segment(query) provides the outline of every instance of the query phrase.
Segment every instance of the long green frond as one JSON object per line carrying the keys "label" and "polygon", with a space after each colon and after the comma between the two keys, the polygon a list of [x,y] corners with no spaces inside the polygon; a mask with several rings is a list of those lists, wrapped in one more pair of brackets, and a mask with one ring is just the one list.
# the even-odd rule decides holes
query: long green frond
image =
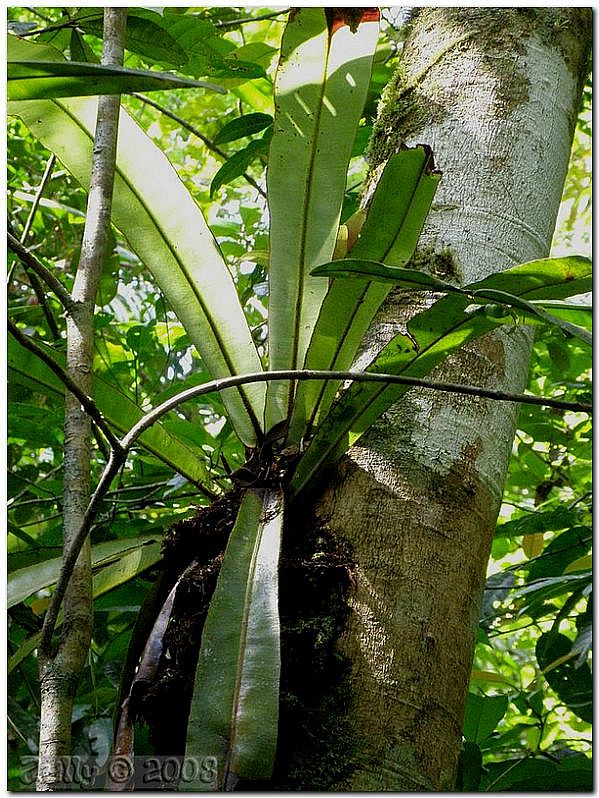
{"label": "long green frond", "polygon": [[[267,177],[269,199],[271,244],[269,318],[269,364],[271,369],[301,368],[327,287],[327,282],[309,275],[314,266],[331,259],[336,239],[354,136],[364,105],[378,33],[378,23],[374,21],[361,22],[353,33],[347,25],[330,29],[323,8],[301,7],[294,12],[285,30],[275,86],[275,114]],[[288,417],[293,399],[294,383],[273,382],[267,390],[267,429]]]}
{"label": "long green frond", "polygon": [[232,790],[239,779],[256,780],[270,778],[276,750],[280,667],[280,634],[278,608],[278,564],[283,517],[283,498],[280,490],[248,490],[243,498],[236,523],[230,537],[203,631],[187,734],[186,756],[205,761],[212,756],[217,774],[217,783],[204,782],[201,774],[181,787],[187,791]]}

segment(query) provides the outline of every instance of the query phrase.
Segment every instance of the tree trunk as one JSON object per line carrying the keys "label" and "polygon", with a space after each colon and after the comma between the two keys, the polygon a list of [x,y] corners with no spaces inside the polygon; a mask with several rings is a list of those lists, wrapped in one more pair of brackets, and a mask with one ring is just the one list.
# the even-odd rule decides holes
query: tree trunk
{"label": "tree trunk", "polygon": [[[39,647],[40,694],[40,724],[37,792],[69,788],[69,770],[66,766],[71,747],[72,710],[79,680],[87,662],[93,629],[93,606],[91,560],[91,544],[87,539],[74,566],[64,598],[64,620],[57,652],[52,651],[52,631]],[[66,358],[68,372],[86,395],[92,395],[93,352],[95,299],[100,279],[110,220],[120,99],[118,94],[99,98],[90,187],[81,253],[72,293],[73,305],[67,317],[67,339]],[[63,554],[65,558],[83,521],[90,494],[91,420],[77,397],[67,390],[65,398],[63,527]],[[103,65],[122,64],[127,10],[106,8],[104,15]]]}
{"label": "tree trunk", "polygon": [[[350,720],[355,747],[347,779],[340,778],[333,788],[357,791],[449,790],[454,787],[464,711],[485,572],[500,504],[518,409],[515,405],[414,389],[351,451],[320,501],[319,512],[335,533],[349,542],[358,565],[357,584],[351,599],[352,610],[339,651],[350,659]],[[419,267],[462,285],[518,263],[548,255],[561,195],[591,39],[591,9],[423,8],[414,14],[400,69],[383,96],[371,152],[372,173],[402,142],[430,144],[443,177],[416,259]],[[515,392],[525,389],[532,336],[529,329],[510,326],[467,347],[435,373],[434,377]],[[411,299],[396,291],[378,316],[366,345],[371,351],[386,342],[409,319]]]}

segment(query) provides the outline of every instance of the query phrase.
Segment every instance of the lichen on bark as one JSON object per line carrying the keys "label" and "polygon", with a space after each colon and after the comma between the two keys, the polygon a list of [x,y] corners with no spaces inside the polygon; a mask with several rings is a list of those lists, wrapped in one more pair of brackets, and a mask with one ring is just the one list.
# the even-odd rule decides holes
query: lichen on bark
{"label": "lichen on bark", "polygon": [[[418,137],[431,123],[441,123],[449,108],[444,99],[443,75],[450,70],[454,61],[463,59],[465,51],[476,52],[491,80],[495,79],[499,88],[496,98],[498,112],[504,115],[528,100],[529,82],[525,72],[514,68],[516,59],[525,57],[525,40],[535,37],[539,44],[556,49],[577,81],[584,81],[587,70],[580,71],[581,53],[589,49],[589,9],[557,8],[553,9],[509,8],[502,9],[447,7],[443,8],[417,8],[413,10],[410,25],[418,24],[419,36],[408,40],[395,74],[383,92],[374,126],[369,159],[373,166],[383,162],[396,150],[400,142]],[[516,28],[521,33],[517,38],[512,35]],[[426,92],[421,88],[425,78],[427,83]]]}

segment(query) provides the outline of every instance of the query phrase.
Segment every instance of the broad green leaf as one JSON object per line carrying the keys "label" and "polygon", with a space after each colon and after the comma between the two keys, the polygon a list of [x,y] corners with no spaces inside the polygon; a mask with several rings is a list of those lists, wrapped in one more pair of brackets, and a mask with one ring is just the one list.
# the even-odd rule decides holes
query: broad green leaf
{"label": "broad green leaf", "polygon": [[235,179],[243,174],[254,160],[262,155],[266,155],[268,151],[268,143],[262,140],[256,140],[250,142],[246,147],[236,153],[223,163],[211,182],[210,189],[210,196],[212,197],[222,185],[231,183]]}
{"label": "broad green leaf", "polygon": [[[139,441],[143,447],[195,484],[200,484],[215,492],[219,492],[204,462],[203,453],[192,450],[182,441],[165,429],[160,421],[141,435]],[[32,353],[22,347],[9,335],[7,355],[10,381],[27,386],[45,395],[52,394],[63,397],[65,389],[63,384],[50,368]],[[104,380],[101,376],[95,375],[93,385],[93,398],[99,410],[117,433],[124,434],[142,418],[143,412],[132,399]],[[37,340],[36,344],[60,364],[64,366],[64,355]]]}
{"label": "broad green leaf", "polygon": [[575,560],[568,565],[564,570],[564,574],[567,574],[582,570],[590,570],[592,567],[592,554],[587,554]]}
{"label": "broad green leaf", "polygon": [[532,323],[556,326],[564,332],[569,337],[575,337],[581,340],[590,348],[593,344],[593,338],[592,333],[580,325],[574,324],[562,318],[558,315],[549,313],[542,308],[531,303],[532,307],[532,311],[527,312],[527,323]]}
{"label": "broad green leaf", "polygon": [[482,772],[482,752],[477,744],[467,740],[462,743],[462,749],[459,756],[458,766],[457,789],[461,792],[473,792],[477,791]]}
{"label": "broad green leaf", "polygon": [[[420,146],[401,151],[390,158],[384,169],[372,199],[366,219],[347,260],[336,261],[344,266],[367,259],[384,260],[397,268],[407,262],[414,252],[441,175],[433,170],[432,155],[427,148]],[[305,368],[316,369],[345,370],[352,364],[364,335],[382,302],[390,289],[388,285],[363,279],[342,279],[333,281],[324,300],[306,357]],[[339,385],[337,381],[317,382],[303,382],[298,388],[291,424],[290,439],[299,439],[311,425],[327,414]],[[311,274],[328,274],[327,266],[319,265]],[[429,279],[423,272],[409,271],[417,279]]]}
{"label": "broad green leaf", "polygon": [[[374,259],[370,254],[377,248],[369,243],[368,247],[361,246],[368,226],[364,230],[348,258],[322,264],[312,270],[312,274],[324,276],[359,277],[368,280],[393,283],[405,289],[440,291],[448,293],[461,293],[487,301],[502,302],[526,309],[521,298],[556,300],[591,291],[592,286],[592,261],[586,257],[576,256],[532,261],[515,266],[463,287],[459,287],[421,271],[400,267],[400,263],[395,261],[392,250],[383,257]],[[410,151],[405,150],[394,158],[404,157],[403,164],[399,162],[394,182],[402,179],[401,167],[405,169],[405,159]],[[399,259],[405,263],[412,254],[407,249]],[[568,309],[585,311],[586,307],[569,305]],[[395,250],[405,239],[399,233]],[[383,232],[378,234],[384,240]]]}
{"label": "broad green leaf", "polygon": [[260,78],[235,86],[230,89],[233,94],[238,97],[241,102],[245,103],[254,110],[264,113],[274,114],[274,109],[272,83],[268,80],[264,78]]}
{"label": "broad green leaf", "polygon": [[511,682],[502,674],[492,671],[483,671],[474,669],[471,673],[471,681],[498,684],[496,683],[511,685]]}
{"label": "broad green leaf", "polygon": [[[452,293],[435,302],[429,309],[416,315],[408,324],[408,334],[395,336],[381,351],[366,370],[424,378],[434,367],[466,342],[472,340],[504,323],[506,319],[486,315],[484,306],[477,308],[471,304],[470,293],[481,288],[495,290],[496,286],[509,287],[512,295],[528,299],[545,298],[565,298],[572,292],[577,293],[588,285],[591,263],[587,258],[574,257],[537,261],[515,267],[464,288],[464,294]],[[297,494],[316,478],[321,469],[335,462],[366,430],[387,409],[407,390],[407,386],[366,383],[353,383],[345,392],[320,423],[312,440],[299,462],[290,484],[291,492]]]}
{"label": "broad green leaf", "polygon": [[542,533],[550,531],[556,532],[573,526],[578,516],[574,510],[569,510],[565,507],[559,507],[555,510],[531,512],[497,526],[495,532],[495,537],[514,537]]}
{"label": "broad green leaf", "polygon": [[588,330],[592,330],[593,312],[593,307],[590,305],[575,304],[557,301],[553,302],[549,301],[543,302],[536,300],[542,309],[561,319],[583,327]]}
{"label": "broad green leaf", "polygon": [[[121,109],[118,139],[117,173],[115,178],[112,218],[138,256],[152,272],[170,305],[187,331],[213,377],[220,377],[262,370],[262,366],[241,307],[232,278],[216,242],[198,206],[163,153],[127,114]],[[98,101],[74,98],[9,103],[9,113],[19,116],[36,137],[55,154],[84,188],[88,187]],[[248,446],[254,446],[263,415],[265,387],[257,384],[223,392],[223,398],[238,436]],[[32,61],[36,58],[35,49],[29,53]],[[31,48],[37,48],[35,44],[20,42]]]}
{"label": "broad green leaf", "polygon": [[126,551],[115,560],[99,570],[93,577],[93,596],[96,598],[107,593],[116,587],[129,581],[155,564],[162,559],[162,540],[158,539],[155,543],[149,543],[131,551]]}
{"label": "broad green leaf", "polygon": [[[41,636],[41,632],[38,632],[25,639],[14,653],[9,656],[7,663],[7,674],[9,674],[28,656],[38,647]],[[59,617],[59,621],[62,622],[62,612]]]}
{"label": "broad green leaf", "polygon": [[[78,209],[55,200],[44,198],[40,198],[39,203],[40,207],[52,209],[55,212],[68,214],[73,217],[84,219],[85,217],[85,212]],[[14,198],[28,203],[34,203],[36,199],[35,194],[28,192],[20,191],[16,191],[12,194]]]}
{"label": "broad green leaf", "polygon": [[39,62],[63,62],[66,60],[60,50],[49,44],[45,43],[34,42],[9,34],[6,39],[7,45],[7,53],[6,51],[7,62],[14,61]]}
{"label": "broad green leaf", "polygon": [[[591,672],[587,663],[575,663],[573,658],[567,658],[572,649],[572,642],[565,635],[548,632],[541,635],[536,643],[536,654],[539,665],[548,683],[570,710],[583,720],[589,723],[593,723],[593,682]],[[550,667],[553,663],[562,660],[556,667]]]}
{"label": "broad green leaf", "polygon": [[[163,8],[163,13],[159,15],[147,8],[137,9],[133,12],[137,17],[155,21],[177,44],[186,57],[184,64],[186,74],[195,77],[208,76],[222,80],[239,82],[262,77],[266,74],[261,65],[243,57],[244,47],[236,48],[233,42],[222,37],[213,23],[194,14],[183,14],[175,13],[175,8],[167,6]],[[171,63],[166,57],[162,61],[167,64]]]}
{"label": "broad green leaf", "polygon": [[514,598],[526,596],[528,601],[542,597],[546,599],[553,598],[573,591],[589,582],[590,570],[585,571],[587,572],[574,574],[563,574],[559,576],[538,579],[515,590],[513,594]]}
{"label": "broad green leaf", "polygon": [[[401,268],[374,260],[354,258],[352,253],[352,257],[345,260],[335,260],[314,269],[311,274],[326,277],[357,277],[367,280],[393,284],[405,290],[424,290],[463,294],[471,297],[473,301],[493,303],[522,312],[534,322],[540,322],[557,326],[568,334],[579,338],[588,344],[592,345],[592,336],[587,330],[569,321],[549,312],[542,306],[526,300],[507,291],[499,290],[492,287],[494,275],[486,281],[461,288],[457,287],[424,272],[411,269]],[[589,291],[592,286],[592,278],[590,272],[590,261],[573,255],[572,259],[564,258],[559,260],[566,263],[572,260],[576,266],[579,260],[585,261],[584,269],[588,268],[588,277],[582,278],[578,277],[576,288],[562,273],[562,280],[559,284],[561,290],[567,290],[569,296],[582,290]],[[547,271],[551,263],[551,259],[524,264],[529,277],[538,272],[535,270]],[[514,276],[518,277],[518,271],[520,267],[516,267]],[[507,272],[513,274],[511,269]]]}
{"label": "broad green leaf", "polygon": [[[271,258],[270,270],[269,361],[271,369],[301,368],[327,287],[327,281],[310,276],[311,268],[332,258],[342,208],[347,170],[356,130],[364,105],[378,33],[378,22],[362,22],[354,33],[345,25],[330,33],[323,8],[300,7],[286,26],[281,47],[281,56],[275,84],[275,116],[267,176],[270,216]],[[295,386],[287,380],[268,385],[266,425],[268,429],[289,416]]]}
{"label": "broad green leaf", "polygon": [[515,590],[512,594],[513,600],[517,604],[519,617],[525,614],[535,619],[542,618],[554,610],[553,606],[546,605],[554,599],[566,595],[578,594],[583,595],[588,591],[592,582],[591,570],[581,573],[562,575],[555,577],[547,577],[525,585]]}
{"label": "broad green leaf", "polygon": [[186,757],[216,758],[218,773],[217,785],[207,784],[199,777],[181,786],[186,790],[225,790],[233,788],[238,779],[256,780],[270,778],[276,750],[280,666],[278,600],[278,563],[283,516],[283,498],[281,492],[268,490],[250,490],[244,496],[235,525],[230,537],[203,631],[187,734]]}
{"label": "broad green leaf", "polygon": [[202,81],[198,81],[167,73],[82,62],[28,61],[10,59],[7,65],[7,95],[9,100],[15,101],[61,97],[76,97],[94,95],[122,94],[140,91],[152,91],[182,88],[202,88],[224,93],[221,87]]}
{"label": "broad green leaf", "polygon": [[[55,584],[59,574],[62,558],[58,557],[46,560],[17,570],[9,574],[7,581],[7,606],[12,607],[37,592]],[[109,541],[92,546],[91,559],[93,570],[103,568],[119,560],[126,555],[145,547],[157,545],[160,554],[161,539],[155,535],[148,535],[137,538],[129,538]]]}
{"label": "broad green leaf", "polygon": [[217,133],[214,138],[214,142],[217,144],[227,143],[260,132],[272,124],[273,120],[271,115],[260,113],[249,113],[236,118],[224,125]]}
{"label": "broad green leaf", "polygon": [[528,753],[520,759],[506,759],[500,762],[486,762],[478,790],[482,792],[510,792],[514,793],[543,792],[551,793],[555,791],[576,792],[584,791],[593,792],[593,761],[583,754],[570,751],[558,762],[546,756],[531,757]]}
{"label": "broad green leaf", "polygon": [[275,55],[278,54],[278,48],[270,45],[263,41],[254,41],[241,46],[234,51],[234,56],[240,60],[259,64],[265,69],[269,67]]}
{"label": "broad green leaf", "polygon": [[90,46],[85,40],[81,32],[74,28],[72,28],[70,36],[70,47],[69,45],[70,59],[73,61],[92,63],[99,63],[99,58]]}
{"label": "broad green leaf", "polygon": [[[152,62],[157,61],[177,67],[185,65],[189,60],[185,51],[176,40],[161,24],[162,16],[145,8],[143,16],[130,9],[127,15],[125,48]],[[103,34],[103,14],[88,13],[84,11],[74,17],[79,27],[87,33],[102,38]]]}
{"label": "broad green leaf", "polygon": [[[555,536],[547,546],[544,552],[544,556],[528,564],[528,581],[534,583],[545,577],[559,577],[567,571],[569,565],[587,554],[592,544],[592,531],[590,527],[579,526],[576,522],[576,515],[564,510],[563,518],[571,517],[570,523],[562,527],[563,521],[549,524],[545,530],[541,529],[538,531],[556,531],[561,528],[565,529],[560,534]],[[550,519],[552,514],[547,513]]]}
{"label": "broad green leaf", "polygon": [[535,534],[528,535],[523,538],[522,545],[522,549],[527,558],[531,559],[540,555],[543,550],[545,539],[543,533],[533,533]]}
{"label": "broad green leaf", "polygon": [[569,257],[543,259],[527,262],[496,273],[480,281],[464,286],[464,290],[474,293],[484,289],[493,289],[530,300],[554,300],[563,299],[590,291],[592,287],[592,262],[589,258],[581,256],[567,256]]}
{"label": "broad green leaf", "polygon": [[527,323],[540,323],[554,325],[563,330],[567,335],[577,337],[590,346],[592,342],[592,334],[587,330],[548,312],[538,305],[506,292],[489,289],[479,289],[472,294],[475,301],[487,300],[517,310],[520,314],[524,314]]}
{"label": "broad green leaf", "polygon": [[[96,598],[129,581],[159,561],[162,556],[162,544],[158,539],[145,545],[139,546],[123,554],[93,576],[93,597]],[[31,653],[36,649],[39,644],[41,633],[36,633],[24,641],[8,660],[7,669],[8,674],[16,667]],[[57,620],[57,628],[63,621],[62,610]]]}
{"label": "broad green leaf", "polygon": [[508,697],[503,695],[485,696],[474,693],[468,693],[463,729],[463,733],[466,740],[475,743],[480,743],[489,737],[505,714],[508,706]]}

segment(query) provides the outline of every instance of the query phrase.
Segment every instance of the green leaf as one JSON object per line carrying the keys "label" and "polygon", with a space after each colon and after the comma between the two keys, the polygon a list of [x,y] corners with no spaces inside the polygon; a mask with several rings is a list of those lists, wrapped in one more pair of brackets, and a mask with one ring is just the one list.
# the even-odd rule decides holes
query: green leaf
{"label": "green leaf", "polygon": [[[56,583],[60,570],[62,558],[58,557],[34,564],[14,571],[8,575],[7,584],[7,607],[11,607],[23,601],[28,597],[41,590],[52,586]],[[151,557],[156,556],[155,563],[160,557],[161,539],[155,535],[147,535],[137,538],[129,538],[109,541],[92,546],[91,561],[94,570],[108,566],[120,560],[126,555],[136,552],[141,553],[140,550],[145,547],[152,547]]]}
{"label": "green leaf", "polygon": [[[96,598],[129,581],[159,561],[162,556],[162,546],[161,541],[157,540],[144,545],[138,546],[122,554],[116,559],[93,576],[93,597]],[[19,648],[10,656],[7,666],[8,674],[16,667],[31,653],[36,649],[39,644],[41,633],[35,633],[20,644]],[[63,618],[61,610],[57,622],[57,626],[61,625]]]}
{"label": "green leaf", "polygon": [[252,141],[243,149],[239,151],[225,161],[215,175],[210,186],[210,195],[212,198],[222,185],[231,183],[235,179],[244,174],[250,165],[256,158],[267,154],[268,150],[268,143],[261,140]]}
{"label": "green leaf", "polygon": [[269,114],[259,113],[249,113],[234,119],[223,126],[217,133],[214,138],[214,143],[219,144],[230,142],[259,132],[270,126],[273,122],[273,118]]}
{"label": "green leaf", "polygon": [[572,646],[571,652],[576,658],[574,664],[576,669],[586,662],[588,654],[592,647],[593,606],[592,593],[588,597],[586,609],[583,614],[579,615],[576,619],[577,636]]}
{"label": "green leaf", "polygon": [[550,792],[558,790],[569,792],[576,791],[593,791],[593,761],[583,754],[574,752],[570,753],[558,762],[545,756],[510,759],[499,762],[486,762],[479,788],[480,792]]}
{"label": "green leaf", "polygon": [[238,779],[268,779],[272,771],[276,748],[280,666],[278,600],[278,563],[283,517],[283,497],[279,491],[251,490],[244,495],[236,523],[230,537],[203,631],[187,734],[186,757],[215,757],[218,771],[218,784],[207,784],[199,777],[181,786],[186,790],[231,790]]}
{"label": "green leaf", "polygon": [[592,330],[593,308],[591,305],[574,304],[561,301],[546,301],[539,305],[545,310],[551,311],[553,315],[559,318],[584,327],[589,330]]}
{"label": "green leaf", "polygon": [[85,40],[82,35],[77,29],[73,28],[70,35],[70,44],[69,48],[71,61],[85,62],[90,63],[99,63],[99,59],[93,50]]}
{"label": "green leaf", "polygon": [[49,44],[45,43],[35,42],[8,34],[6,39],[7,45],[7,61],[46,62],[65,62],[65,58],[60,50]]}
{"label": "green leaf", "polygon": [[[203,452],[190,449],[182,440],[167,431],[160,421],[141,435],[139,441],[143,447],[195,484],[201,484],[215,493],[219,490],[205,464]],[[7,355],[10,381],[27,386],[45,395],[64,396],[64,385],[51,369],[31,352],[21,346],[9,335]],[[100,412],[117,432],[124,434],[141,419],[143,413],[131,398],[127,396],[110,383],[95,374],[93,385],[93,398]],[[65,356],[40,341],[36,341],[37,345],[61,365],[65,366]]]}
{"label": "green leaf", "polygon": [[[238,82],[263,77],[265,73],[261,65],[253,62],[251,57],[246,60],[239,57],[238,53],[243,53],[244,48],[236,48],[234,44],[220,35],[213,23],[194,14],[178,14],[173,7],[164,7],[163,13],[159,18],[161,27],[171,35],[186,54],[185,73],[195,77],[206,76]],[[138,9],[135,14],[153,19],[155,14],[147,9]]]}
{"label": "green leaf", "polygon": [[[404,149],[390,158],[384,169],[372,199],[366,220],[347,260],[336,261],[344,269],[347,264],[362,263],[367,259],[385,260],[395,269],[408,261],[415,249],[441,175],[433,170],[432,155],[428,148],[420,146],[411,149]],[[308,349],[305,366],[311,369],[345,370],[352,364],[364,335],[382,302],[390,290],[388,285],[363,279],[334,280],[327,293]],[[291,424],[290,438],[301,438],[307,428],[327,414],[340,384],[336,381],[318,382],[303,382],[298,388]],[[417,279],[431,280],[424,273],[402,270]],[[328,264],[318,266],[311,274],[328,274]],[[444,283],[444,290],[448,290],[449,284]]]}
{"label": "green leaf", "polygon": [[[509,287],[514,298],[562,298],[586,289],[591,271],[591,260],[575,256],[570,258],[551,259],[523,264],[465,287],[463,293],[452,293],[435,302],[429,309],[416,315],[408,324],[408,335],[400,334],[391,340],[368,367],[368,371],[424,377],[439,363],[465,343],[501,325],[505,320],[501,317],[488,317],[483,307],[476,309],[469,298],[473,290]],[[295,496],[317,478],[322,469],[334,463],[371,425],[377,418],[408,390],[407,386],[369,383],[353,383],[320,423],[310,444],[299,461],[289,487]]]}
{"label": "green leaf", "polygon": [[387,265],[378,261],[349,257],[345,259],[336,260],[321,265],[312,270],[312,275],[327,277],[357,277],[368,281],[389,282],[402,288],[410,290],[419,290],[438,291],[448,293],[463,293],[462,290],[445,281],[418,270]]}
{"label": "green leaf", "polygon": [[566,257],[542,259],[524,263],[494,274],[480,281],[464,286],[464,290],[474,293],[480,290],[493,289],[530,300],[556,300],[563,299],[590,291],[592,287],[592,262],[589,258],[581,256],[570,256]]}
{"label": "green leaf", "polygon": [[546,311],[540,306],[508,293],[491,289],[480,289],[472,293],[475,301],[488,300],[515,309],[523,313],[528,323],[542,323],[556,326],[563,330],[567,335],[577,337],[590,346],[592,342],[592,334],[587,330]]}
{"label": "green leaf", "polygon": [[477,791],[480,782],[482,771],[482,753],[478,745],[467,740],[462,743],[458,764],[458,772],[457,789],[461,792],[470,792]]}
{"label": "green leaf", "polygon": [[591,571],[582,573],[562,575],[554,577],[546,577],[520,587],[513,592],[512,597],[519,607],[519,616],[527,614],[534,618],[547,614],[543,609],[544,603],[566,594],[584,593],[592,583]]}
{"label": "green leaf", "polygon": [[495,531],[495,537],[515,537],[526,535],[536,534],[540,532],[557,531],[573,526],[577,517],[576,512],[565,507],[558,507],[557,509],[548,511],[536,511],[527,513],[518,518],[498,525]]}
{"label": "green leaf", "polygon": [[[579,338],[588,344],[592,345],[592,336],[586,329],[547,311],[544,307],[533,303],[506,291],[501,291],[488,285],[494,281],[495,274],[486,280],[486,288],[479,283],[460,288],[421,271],[400,268],[377,261],[364,259],[358,260],[353,257],[345,260],[336,260],[322,265],[311,271],[313,275],[328,277],[358,277],[366,280],[391,283],[406,290],[425,290],[464,294],[479,302],[490,302],[519,310],[535,321],[557,326],[568,334]],[[564,277],[559,284],[560,291],[565,290],[576,293],[582,288],[586,291],[590,290],[592,283],[590,272],[588,277],[578,279],[576,289],[570,280]],[[550,259],[525,264],[528,275],[537,274],[539,270],[547,270],[552,261]],[[570,258],[563,258],[567,268],[569,269]],[[578,261],[578,256],[573,256],[572,261]],[[516,267],[516,276],[520,267]],[[590,268],[590,261],[582,259],[588,263]],[[514,273],[509,269],[508,274]]]}
{"label": "green leaf", "polygon": [[210,83],[190,79],[167,73],[80,62],[29,61],[10,59],[7,65],[7,96],[9,100],[17,101],[63,97],[76,97],[92,95],[124,94],[139,91],[152,91],[182,88],[202,88],[224,93],[225,89]]}
{"label": "green leaf", "polygon": [[[139,15],[133,10],[129,10],[127,16],[125,49],[137,54],[150,61],[157,61],[177,67],[185,65],[188,61],[188,57],[185,51],[176,40],[161,24],[162,17],[158,14],[145,8],[143,16]],[[103,15],[88,14],[84,12],[74,17],[78,26],[87,33],[102,38],[103,36]],[[153,18],[149,18],[150,13]]]}
{"label": "green leaf", "polygon": [[[426,290],[459,293],[489,301],[509,304],[525,309],[529,306],[522,298],[555,300],[587,292],[592,289],[592,263],[590,259],[580,256],[572,256],[528,262],[491,275],[483,280],[465,286],[461,288],[421,271],[399,267],[399,261],[408,262],[419,237],[413,233],[412,245],[407,248],[405,236],[399,230],[392,250],[379,260],[368,259],[370,252],[376,249],[369,241],[367,247],[363,246],[368,227],[365,223],[365,227],[349,258],[322,264],[312,270],[312,274],[321,276],[360,277],[367,280],[390,282],[408,290]],[[398,159],[396,175],[389,174],[389,183],[399,181],[405,169],[406,157],[410,151],[406,150],[394,157]],[[383,223],[388,219],[380,219],[382,231],[377,230],[382,243],[389,239],[389,229]],[[589,311],[585,306],[568,305],[567,310]],[[368,254],[358,257],[365,248]],[[559,309],[560,305],[546,305]],[[415,210],[409,204],[406,210]]]}
{"label": "green leaf", "polygon": [[[300,7],[285,28],[275,87],[275,118],[267,175],[270,215],[271,255],[270,276],[269,361],[271,369],[301,368],[327,287],[326,281],[310,276],[311,268],[332,258],[343,201],[347,169],[357,126],[364,105],[378,33],[378,24],[374,22],[361,23],[354,34],[344,25],[330,35],[323,8]],[[288,380],[268,385],[266,427],[270,428],[288,416],[295,388]]]}
{"label": "green leaf", "polygon": [[[587,554],[592,544],[592,531],[590,527],[581,526],[576,524],[576,515],[560,534],[555,536],[545,548],[542,557],[536,559],[529,564],[528,571],[528,581],[533,582],[546,577],[560,577],[565,571],[568,565]],[[537,530],[542,532],[562,529],[563,519],[556,523],[554,522]],[[562,518],[567,518],[571,514],[566,509]],[[554,514],[543,514],[551,518]],[[557,511],[553,512],[557,515]]]}
{"label": "green leaf", "polygon": [[504,716],[508,706],[508,697],[503,695],[488,696],[472,693],[468,693],[463,729],[463,734],[467,741],[474,743],[480,743],[490,736]]}
{"label": "green leaf", "polygon": [[[213,377],[229,376],[250,371],[261,371],[262,365],[237,296],[233,280],[215,240],[198,206],[163,153],[127,114],[121,109],[118,139],[119,145],[112,211],[113,222],[126,237],[131,247],[154,275],[166,298],[184,326]],[[55,154],[86,190],[89,182],[91,156],[97,112],[97,101],[73,98],[66,100],[44,100],[10,103],[9,112],[20,117],[36,137]],[[252,385],[224,391],[223,399],[237,433],[246,446],[254,446],[263,416],[265,385]],[[20,42],[33,49],[30,57],[35,61],[36,45]]]}
{"label": "green leaf", "polygon": [[[565,635],[550,632],[542,634],[536,643],[536,654],[539,665],[551,687],[570,710],[583,720],[589,723],[593,723],[593,682],[590,668],[586,662],[575,663],[574,657],[567,658],[572,652],[572,643]],[[562,662],[554,667],[550,667],[558,661]]]}

